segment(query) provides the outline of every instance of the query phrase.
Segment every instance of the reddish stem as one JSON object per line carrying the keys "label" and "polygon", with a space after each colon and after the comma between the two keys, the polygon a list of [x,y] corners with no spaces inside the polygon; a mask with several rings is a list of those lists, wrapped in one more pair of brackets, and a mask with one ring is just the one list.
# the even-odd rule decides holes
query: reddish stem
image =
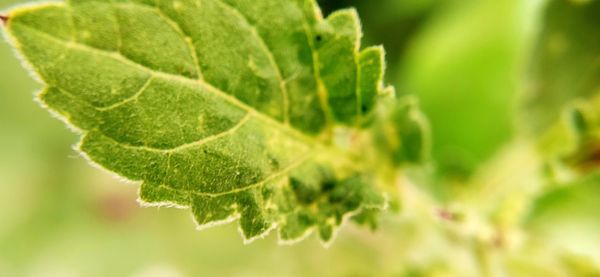
{"label": "reddish stem", "polygon": [[439,209],[437,212],[439,217],[444,220],[450,221],[454,221],[455,219],[455,215],[451,212],[445,209]]}
{"label": "reddish stem", "polygon": [[8,15],[0,14],[0,20],[1,20],[3,25],[4,25],[8,22],[9,18]]}

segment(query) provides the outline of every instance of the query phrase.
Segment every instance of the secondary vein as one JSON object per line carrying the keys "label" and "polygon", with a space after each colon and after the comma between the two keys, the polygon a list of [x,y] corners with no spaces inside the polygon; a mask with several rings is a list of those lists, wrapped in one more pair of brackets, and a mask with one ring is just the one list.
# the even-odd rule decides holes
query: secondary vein
{"label": "secondary vein", "polygon": [[142,146],[125,144],[121,142],[115,140],[111,138],[105,134],[101,132],[105,137],[117,143],[121,146],[127,148],[152,152],[166,154],[170,154],[176,152],[183,151],[194,147],[198,147],[226,136],[234,134],[237,131],[246,123],[251,119],[251,115],[248,112],[238,123],[229,129],[225,131],[206,137],[196,141],[179,145],[175,147],[169,148],[158,148],[147,146]]}
{"label": "secondary vein", "polygon": [[151,83],[154,77],[150,76],[140,89],[135,94],[128,98],[108,106],[104,107],[93,107],[96,109],[101,112],[106,111],[112,110],[133,101],[137,100],[147,89]]}
{"label": "secondary vein", "polygon": [[160,187],[166,188],[170,190],[180,191],[198,196],[209,197],[217,197],[230,194],[241,192],[254,188],[262,186],[269,182],[286,175],[291,171],[296,168],[302,164],[316,152],[312,151],[309,151],[299,158],[283,169],[271,175],[266,177],[262,180],[256,183],[248,185],[244,187],[238,188],[228,191],[216,193],[199,192],[191,190],[187,190],[175,188],[166,184],[161,184]]}
{"label": "secondary vein", "polygon": [[224,7],[230,10],[244,20],[247,25],[253,27],[250,30],[251,34],[258,40],[259,44],[267,56],[268,59],[275,71],[276,72],[283,98],[284,118],[284,122],[289,125],[289,98],[286,84],[284,79],[282,75],[282,71],[274,56],[272,51],[267,44],[265,40],[256,29],[256,28],[244,14],[240,10],[233,6],[227,3],[222,0],[217,0],[216,2],[221,4]]}

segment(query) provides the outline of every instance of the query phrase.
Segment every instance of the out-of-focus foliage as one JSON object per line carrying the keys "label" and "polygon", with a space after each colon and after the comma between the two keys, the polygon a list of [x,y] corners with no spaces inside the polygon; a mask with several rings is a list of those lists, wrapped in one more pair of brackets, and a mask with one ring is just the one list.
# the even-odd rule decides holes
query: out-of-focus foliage
{"label": "out-of-focus foliage", "polygon": [[600,1],[559,1],[555,0],[549,2],[543,12],[544,24],[540,26],[541,30],[539,35],[540,39],[536,42],[535,47],[531,52],[532,58],[531,71],[525,83],[525,116],[530,128],[538,132],[546,130],[550,125],[556,121],[567,103],[578,98],[585,99],[591,97],[600,92],[600,30],[599,26],[600,22]]}
{"label": "out-of-focus foliage", "polygon": [[568,263],[581,269],[580,275],[597,275],[600,267],[600,253],[599,244],[600,222],[596,214],[600,206],[600,181],[598,177],[600,136],[600,101],[600,33],[597,27],[600,23],[600,1],[555,1],[549,1],[544,11],[544,19],[536,45],[532,52],[532,61],[529,74],[526,80],[523,110],[523,123],[528,124],[527,131],[534,134],[542,133],[538,149],[544,159],[544,175],[547,181],[541,195],[533,204],[526,225],[530,235],[540,244],[551,245],[572,256]]}
{"label": "out-of-focus foliage", "polygon": [[523,122],[531,133],[542,133],[540,150],[548,160],[547,168],[551,178],[558,179],[588,174],[596,170],[599,164],[600,130],[600,49],[600,32],[597,27],[600,23],[600,1],[569,2],[565,1],[551,1],[544,12],[545,22],[534,50],[530,73],[526,80],[523,110],[524,118]]}
{"label": "out-of-focus foliage", "polygon": [[600,265],[600,252],[597,247],[600,243],[600,218],[596,214],[600,209],[600,203],[598,199],[600,195],[600,176],[594,174],[588,177],[569,183],[564,184],[547,192],[533,203],[532,211],[526,223],[532,234],[538,242],[557,246],[563,249],[568,253],[575,253],[579,255],[586,255],[595,265]]}
{"label": "out-of-focus foliage", "polygon": [[513,135],[514,105],[527,37],[533,17],[531,13],[530,1],[509,0],[505,1],[458,1],[446,9],[440,11],[434,19],[430,20],[410,46],[406,55],[400,60],[402,70],[397,81],[401,92],[418,94],[423,108],[431,122],[433,133],[433,156],[442,175],[450,178],[463,180],[468,177],[487,159],[493,156],[504,143]]}
{"label": "out-of-focus foliage", "polygon": [[[232,225],[196,233],[184,212],[138,208],[132,201],[136,194],[134,186],[125,185],[105,174],[90,168],[65,145],[76,142],[76,136],[65,131],[60,122],[50,119],[32,100],[35,87],[5,44],[0,44],[0,199],[0,276],[105,276],[109,275],[162,276],[223,275],[266,276],[296,275],[348,276],[598,276],[600,272],[597,211],[600,198],[597,164],[586,162],[583,170],[568,163],[595,152],[585,141],[594,141],[598,110],[595,102],[598,59],[597,35],[600,16],[598,0],[586,1],[555,0],[541,1],[448,0],[430,1],[406,0],[351,1],[321,0],[325,12],[353,5],[357,6],[369,44],[385,44],[392,79],[386,80],[399,88],[399,94],[415,94],[431,121],[433,136],[432,167],[425,170],[410,170],[406,173],[423,178],[417,185],[399,179],[398,185],[402,208],[397,214],[388,213],[377,223],[367,214],[359,219],[381,226],[376,232],[351,227],[340,233],[336,244],[326,251],[313,239],[291,247],[276,246],[272,237],[247,246],[241,245],[237,232]],[[551,38],[556,28],[562,30],[556,39]],[[10,2],[0,0],[2,8]],[[433,171],[438,178],[429,178]]]}

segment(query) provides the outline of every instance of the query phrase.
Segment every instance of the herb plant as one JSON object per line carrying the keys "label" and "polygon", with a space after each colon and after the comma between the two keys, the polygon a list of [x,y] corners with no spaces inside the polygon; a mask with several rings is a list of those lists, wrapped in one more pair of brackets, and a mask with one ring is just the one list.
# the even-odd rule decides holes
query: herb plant
{"label": "herb plant", "polygon": [[393,185],[393,179],[382,174],[391,171],[403,162],[422,159],[425,139],[423,121],[411,101],[398,102],[393,89],[383,85],[384,55],[382,47],[360,48],[360,23],[356,12],[351,9],[336,12],[323,19],[313,1],[75,1],[52,3],[15,9],[6,17],[5,28],[11,42],[46,86],[38,96],[39,101],[82,135],[77,149],[92,162],[133,181],[141,181],[140,199],[144,205],[190,207],[199,228],[239,219],[241,231],[246,241],[262,236],[277,226],[282,242],[294,242],[316,229],[323,242],[329,242],[346,217],[385,208],[386,202],[382,187]]}
{"label": "herb plant", "polygon": [[[600,271],[600,222],[595,214],[600,204],[600,114],[599,110],[600,58],[600,1],[541,0],[468,3],[464,12],[451,12],[423,28],[421,38],[403,46],[410,50],[390,55],[403,60],[391,70],[398,74],[396,88],[385,83],[386,57],[383,46],[362,47],[363,33],[357,10],[348,7],[324,16],[315,0],[70,0],[17,7],[1,14],[3,33],[22,61],[44,87],[36,96],[39,103],[81,136],[75,150],[92,164],[139,184],[139,202],[145,206],[163,206],[190,209],[198,229],[236,221],[245,243],[274,232],[282,244],[296,243],[313,233],[328,247],[345,221],[377,230],[382,218],[401,217],[403,234],[397,239],[408,246],[394,250],[409,263],[426,256],[424,264],[398,270],[405,274],[444,276],[596,276]],[[425,1],[406,13],[422,19],[435,15],[436,1]],[[402,1],[380,1],[387,7],[409,7]],[[387,20],[377,8],[371,19]],[[373,40],[394,41],[386,31],[385,37]],[[415,241],[403,240],[403,235],[416,237]],[[354,4],[360,6],[373,5],[367,1]],[[465,44],[464,48],[439,47]],[[328,8],[335,1],[322,1]],[[474,263],[477,270],[464,270]]]}

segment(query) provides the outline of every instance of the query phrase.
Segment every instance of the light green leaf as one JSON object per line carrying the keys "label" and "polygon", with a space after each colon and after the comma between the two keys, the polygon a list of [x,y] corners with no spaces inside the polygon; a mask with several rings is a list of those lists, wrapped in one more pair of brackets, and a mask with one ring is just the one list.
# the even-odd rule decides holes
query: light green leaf
{"label": "light green leaf", "polygon": [[543,194],[532,204],[530,213],[525,221],[525,226],[532,237],[547,244],[559,247],[565,253],[571,253],[588,257],[592,259],[596,265],[600,264],[600,251],[597,246],[600,242],[600,238],[597,234],[600,230],[600,219],[597,214],[600,204],[598,197],[600,193],[600,178],[598,174],[592,174],[586,177],[560,186]]}
{"label": "light green leaf", "polygon": [[364,160],[360,157],[372,139],[355,141],[354,137],[370,137],[367,126],[379,96],[391,91],[383,87],[383,49],[376,47],[360,51],[360,23],[355,10],[338,11],[323,19],[313,0],[131,0],[127,1],[73,0],[66,3],[39,4],[10,11],[4,29],[10,41],[29,64],[46,86],[39,96],[41,103],[83,134],[78,149],[93,162],[130,180],[141,181],[140,198],[145,204],[190,207],[200,228],[239,219],[241,232],[246,240],[257,238],[278,226],[279,237],[285,242],[297,241],[316,228],[321,239],[328,243],[346,217],[364,209],[381,209],[385,204],[373,169],[387,164]]}

